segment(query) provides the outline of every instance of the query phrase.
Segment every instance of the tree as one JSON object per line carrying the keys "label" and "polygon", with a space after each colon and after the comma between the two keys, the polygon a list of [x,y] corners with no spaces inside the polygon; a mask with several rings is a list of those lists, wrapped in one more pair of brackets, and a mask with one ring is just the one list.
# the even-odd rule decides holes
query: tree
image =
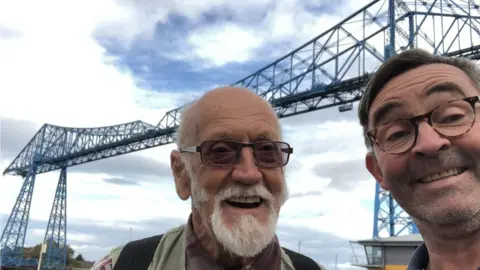
{"label": "tree", "polygon": [[75,260],[78,261],[82,262],[85,261],[83,258],[82,254],[78,254],[80,255],[76,256]]}
{"label": "tree", "polygon": [[[75,250],[69,245],[67,245],[66,260],[66,265],[72,267],[86,268],[90,268],[94,265],[93,264],[92,262],[85,261],[82,254],[78,254],[75,258]],[[40,252],[42,245],[43,244],[38,244],[32,247],[25,247],[24,250],[24,258],[33,259],[39,259]],[[56,243],[51,243],[54,244]]]}
{"label": "tree", "polygon": [[74,256],[75,252],[73,248],[72,249],[70,245],[67,245],[67,265],[71,265],[74,260],[75,262]]}
{"label": "tree", "polygon": [[41,244],[37,244],[36,246],[24,248],[24,256],[25,258],[38,259],[40,254],[41,246],[42,246]]}

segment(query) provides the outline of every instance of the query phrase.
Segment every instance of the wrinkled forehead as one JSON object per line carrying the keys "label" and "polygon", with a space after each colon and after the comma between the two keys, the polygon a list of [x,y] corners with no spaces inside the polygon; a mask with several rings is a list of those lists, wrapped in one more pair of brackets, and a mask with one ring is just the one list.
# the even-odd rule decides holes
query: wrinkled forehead
{"label": "wrinkled forehead", "polygon": [[446,64],[428,64],[408,71],[392,79],[382,88],[377,96],[372,103],[369,112],[369,123],[370,127],[375,126],[383,118],[388,118],[391,114],[395,114],[400,117],[417,115],[423,113],[440,104],[458,98],[479,95],[478,88],[466,73],[456,67]]}

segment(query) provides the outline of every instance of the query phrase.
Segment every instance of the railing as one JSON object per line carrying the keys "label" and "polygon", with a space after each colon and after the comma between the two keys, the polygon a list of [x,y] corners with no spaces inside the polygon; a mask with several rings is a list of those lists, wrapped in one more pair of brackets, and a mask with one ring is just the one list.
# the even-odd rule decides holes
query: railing
{"label": "railing", "polygon": [[365,257],[367,256],[358,256],[352,255],[350,259],[350,264],[356,266],[383,266],[383,258],[380,256],[371,256]]}

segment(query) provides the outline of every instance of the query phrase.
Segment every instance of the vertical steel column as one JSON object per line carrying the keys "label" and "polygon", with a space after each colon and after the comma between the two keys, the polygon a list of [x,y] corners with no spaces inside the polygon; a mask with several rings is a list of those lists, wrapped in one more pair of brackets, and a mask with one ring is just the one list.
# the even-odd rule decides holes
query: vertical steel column
{"label": "vertical steel column", "polygon": [[62,168],[57,186],[49,220],[48,222],[47,229],[45,234],[44,243],[46,246],[46,252],[42,254],[40,269],[65,269],[66,265],[67,245],[66,241],[67,225],[67,172],[66,168]]}
{"label": "vertical steel column", "polygon": [[3,249],[1,253],[2,259],[2,266],[21,266],[23,258],[23,249],[25,241],[27,227],[28,227],[29,216],[37,169],[37,165],[40,159],[39,154],[34,156],[31,166],[24,179],[24,182],[8,219],[0,240],[0,246]]}

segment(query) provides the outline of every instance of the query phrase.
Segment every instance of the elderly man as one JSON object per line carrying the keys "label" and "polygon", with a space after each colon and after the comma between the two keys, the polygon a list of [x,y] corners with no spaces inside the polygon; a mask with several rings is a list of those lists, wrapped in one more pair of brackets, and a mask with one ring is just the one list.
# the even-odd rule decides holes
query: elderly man
{"label": "elderly man", "polygon": [[475,64],[464,59],[438,57],[418,49],[413,49],[395,56],[381,66],[369,83],[359,108],[359,116],[370,152],[366,155],[366,166],[382,188],[389,191],[401,207],[414,219],[425,242],[415,252],[408,266],[408,270],[429,269],[477,269],[480,265],[480,87],[480,71]]}
{"label": "elderly man", "polygon": [[183,112],[178,132],[178,150],[172,151],[170,159],[177,194],[183,201],[192,198],[192,212],[186,225],[171,230],[162,235],[133,242],[115,250],[94,267],[101,270],[105,265],[116,270],[126,269],[139,270],[146,269],[157,270],[253,269],[257,270],[324,269],[311,259],[302,255],[281,247],[275,234],[276,224],[280,209],[287,199],[287,190],[284,169],[293,150],[288,143],[282,142],[279,122],[274,111],[268,103],[247,89],[225,87],[210,91]]}

